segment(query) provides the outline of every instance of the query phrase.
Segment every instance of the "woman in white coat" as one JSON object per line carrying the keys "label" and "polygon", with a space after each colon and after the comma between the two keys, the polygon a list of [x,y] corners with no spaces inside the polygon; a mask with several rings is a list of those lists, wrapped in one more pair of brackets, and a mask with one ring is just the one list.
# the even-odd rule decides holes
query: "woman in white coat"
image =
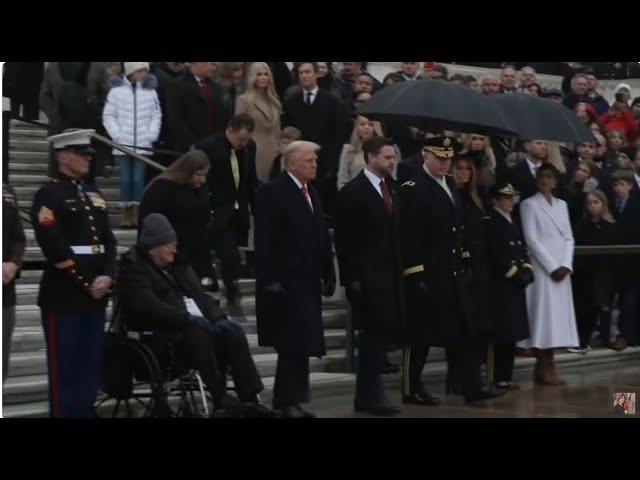
{"label": "woman in white coat", "polygon": [[553,348],[579,346],[574,309],[570,275],[573,267],[574,241],[566,202],[554,197],[552,193],[559,178],[559,172],[553,165],[546,163],[537,168],[536,177],[538,193],[521,204],[521,218],[524,237],[530,253],[535,281],[527,288],[526,295],[531,337],[522,346],[534,348],[537,360],[534,372],[534,379],[537,384],[560,385],[564,383],[556,374]]}
{"label": "woman in white coat", "polygon": [[[149,66],[148,62],[124,62],[124,77],[112,77],[111,86],[103,112],[103,125],[112,139],[117,143],[131,147],[151,148],[159,136],[162,119],[161,108],[156,90],[157,82],[155,76],[148,74]],[[121,182],[120,200],[125,205],[121,228],[137,227],[138,211],[145,184],[145,164],[138,159],[125,155],[114,149],[113,154],[119,165]],[[150,155],[149,150],[132,148],[136,153]]]}

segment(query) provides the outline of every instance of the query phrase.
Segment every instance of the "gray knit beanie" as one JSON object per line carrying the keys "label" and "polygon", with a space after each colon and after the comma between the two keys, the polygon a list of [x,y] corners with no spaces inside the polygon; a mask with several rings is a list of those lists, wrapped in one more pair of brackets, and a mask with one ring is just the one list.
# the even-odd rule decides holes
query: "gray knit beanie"
{"label": "gray knit beanie", "polygon": [[177,242],[177,236],[175,231],[170,223],[164,215],[157,213],[152,213],[144,218],[142,228],[140,232],[139,242],[143,247],[151,248],[172,243]]}

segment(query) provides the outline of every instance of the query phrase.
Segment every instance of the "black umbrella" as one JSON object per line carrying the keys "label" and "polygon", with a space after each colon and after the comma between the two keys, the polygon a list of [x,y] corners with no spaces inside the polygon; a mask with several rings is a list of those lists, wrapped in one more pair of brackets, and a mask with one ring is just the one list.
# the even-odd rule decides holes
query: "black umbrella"
{"label": "black umbrella", "polygon": [[531,139],[577,143],[595,143],[595,139],[591,131],[572,110],[557,102],[531,95],[519,93],[517,94],[497,94],[488,96],[491,102],[503,110],[519,137],[526,139]]}
{"label": "black umbrella", "polygon": [[397,83],[378,92],[356,112],[373,120],[397,120],[425,131],[435,132],[446,130],[487,135],[500,135],[511,136],[515,134],[503,112],[485,96],[469,88],[441,80],[417,80]]}

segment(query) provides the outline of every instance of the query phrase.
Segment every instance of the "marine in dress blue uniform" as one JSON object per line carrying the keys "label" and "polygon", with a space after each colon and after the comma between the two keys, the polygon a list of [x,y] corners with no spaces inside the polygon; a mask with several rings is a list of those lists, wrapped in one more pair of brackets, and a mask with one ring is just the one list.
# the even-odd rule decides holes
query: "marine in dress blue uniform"
{"label": "marine in dress blue uniform", "polygon": [[31,215],[35,235],[47,262],[41,281],[38,299],[47,348],[50,412],[52,417],[93,417],[93,404],[101,383],[105,338],[106,307],[116,274],[116,240],[110,227],[106,201],[97,188],[83,183],[84,176],[88,174],[93,150],[90,143],[92,130],[74,130],[50,137],[61,172],[35,194]]}

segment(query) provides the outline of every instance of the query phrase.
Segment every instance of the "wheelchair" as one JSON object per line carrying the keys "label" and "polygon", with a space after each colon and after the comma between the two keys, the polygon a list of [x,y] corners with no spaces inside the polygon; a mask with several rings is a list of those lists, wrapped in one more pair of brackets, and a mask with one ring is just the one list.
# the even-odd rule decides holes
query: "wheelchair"
{"label": "wheelchair", "polygon": [[130,330],[122,323],[120,303],[115,298],[112,318],[108,327],[104,363],[103,382],[94,406],[95,415],[99,418],[199,418],[210,417],[212,410],[211,397],[198,373],[194,370],[187,368],[178,338],[167,339],[153,332]]}

